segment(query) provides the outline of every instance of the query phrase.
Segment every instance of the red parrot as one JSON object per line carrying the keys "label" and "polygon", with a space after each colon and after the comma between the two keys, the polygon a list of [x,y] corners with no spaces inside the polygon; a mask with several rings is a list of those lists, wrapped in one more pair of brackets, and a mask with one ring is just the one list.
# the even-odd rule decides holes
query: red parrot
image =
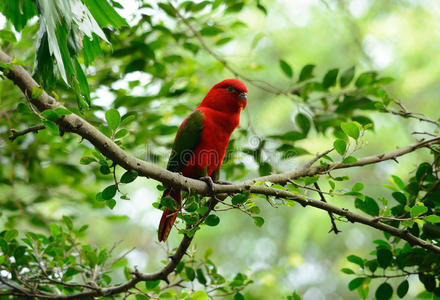
{"label": "red parrot", "polygon": [[[195,178],[211,177],[213,182],[218,181],[221,164],[222,164],[230,137],[235,128],[239,125],[240,113],[246,107],[247,101],[247,88],[244,83],[236,79],[226,79],[213,86],[204,98],[200,105],[189,114],[180,126],[176,135],[167,167],[169,171],[182,173],[184,176]],[[177,202],[178,206],[176,212],[165,207],[160,223],[158,231],[158,237],[159,241],[166,241],[177,216],[178,211],[181,206],[181,190],[171,187],[167,187],[163,194],[162,198],[170,196]]]}

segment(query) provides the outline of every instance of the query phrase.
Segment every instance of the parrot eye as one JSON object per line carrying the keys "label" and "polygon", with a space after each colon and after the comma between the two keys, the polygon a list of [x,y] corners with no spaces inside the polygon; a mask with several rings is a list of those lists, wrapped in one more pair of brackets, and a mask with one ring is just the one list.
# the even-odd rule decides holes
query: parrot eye
{"label": "parrot eye", "polygon": [[233,93],[237,91],[233,88],[234,87],[228,86],[226,87],[226,88],[229,93]]}

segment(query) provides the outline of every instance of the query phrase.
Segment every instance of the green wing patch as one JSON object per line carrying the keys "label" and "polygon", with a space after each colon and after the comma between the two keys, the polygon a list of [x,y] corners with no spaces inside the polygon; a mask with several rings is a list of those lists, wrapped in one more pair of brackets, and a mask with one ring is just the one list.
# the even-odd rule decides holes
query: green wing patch
{"label": "green wing patch", "polygon": [[175,139],[171,154],[167,166],[167,170],[174,172],[182,172],[186,164],[192,155],[192,154],[200,142],[201,134],[202,133],[204,116],[200,110],[196,110],[189,115],[184,123],[179,129]]}

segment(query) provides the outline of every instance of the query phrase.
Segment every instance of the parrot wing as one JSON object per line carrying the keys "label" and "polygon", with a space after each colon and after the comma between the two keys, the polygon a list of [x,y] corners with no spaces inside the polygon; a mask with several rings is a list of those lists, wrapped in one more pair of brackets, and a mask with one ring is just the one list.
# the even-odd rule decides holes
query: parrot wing
{"label": "parrot wing", "polygon": [[[182,172],[197,147],[200,143],[203,125],[204,116],[200,110],[194,110],[184,121],[180,127],[176,135],[167,167],[168,170],[174,172]],[[178,206],[177,210],[171,210],[165,207],[158,229],[158,241],[166,241],[178,214],[177,213],[181,206],[181,190],[168,187],[164,192],[162,197],[171,196],[176,202]]]}
{"label": "parrot wing", "polygon": [[171,154],[167,166],[167,170],[174,172],[182,172],[193,153],[199,144],[200,143],[203,126],[204,114],[199,110],[194,110],[184,121],[181,126],[180,126],[175,138]]}

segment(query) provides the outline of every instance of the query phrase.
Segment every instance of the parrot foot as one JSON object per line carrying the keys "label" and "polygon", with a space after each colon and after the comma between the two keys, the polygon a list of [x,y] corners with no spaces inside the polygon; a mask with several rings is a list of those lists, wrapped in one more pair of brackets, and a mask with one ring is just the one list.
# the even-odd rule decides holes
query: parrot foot
{"label": "parrot foot", "polygon": [[200,178],[199,179],[205,182],[208,186],[208,188],[211,194],[215,194],[215,192],[214,183],[211,177],[209,176],[205,176]]}

